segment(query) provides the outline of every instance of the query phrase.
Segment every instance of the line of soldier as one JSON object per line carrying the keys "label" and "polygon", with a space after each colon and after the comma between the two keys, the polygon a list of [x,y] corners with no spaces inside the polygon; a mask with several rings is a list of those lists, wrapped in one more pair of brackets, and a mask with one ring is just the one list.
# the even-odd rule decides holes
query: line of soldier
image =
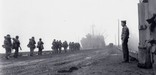
{"label": "line of soldier", "polygon": [[52,43],[52,47],[51,47],[54,51],[54,53],[62,53],[62,47],[63,47],[66,54],[67,50],[67,49],[69,45],[69,50],[73,51],[76,50],[80,50],[80,44],[78,43],[70,42],[68,45],[67,41],[64,41],[62,44],[61,40],[58,40],[54,39]]}
{"label": "line of soldier", "polygon": [[[14,37],[16,38],[12,38],[10,37],[9,33],[7,36],[4,36],[4,44],[2,45],[3,49],[4,47],[6,51],[6,55],[5,58],[8,59],[10,58],[12,48],[13,49],[15,49],[14,57],[17,58],[18,56],[19,48],[22,50],[20,46],[20,41],[18,40],[19,38],[19,36]],[[13,40],[13,44],[11,40],[11,39]]]}
{"label": "line of soldier", "polygon": [[[22,49],[20,45],[19,36],[14,37],[16,38],[11,38],[11,37],[8,33],[8,35],[4,36],[4,45],[3,43],[2,47],[5,48],[6,53],[5,58],[8,59],[10,58],[12,49],[15,49],[15,52],[13,56],[16,58],[19,56],[19,47],[21,51]],[[65,52],[67,52],[67,49],[69,45],[69,50],[73,51],[74,50],[80,50],[80,44],[78,43],[70,42],[68,46],[68,44],[67,41],[65,41],[62,43],[60,39],[59,41],[54,39],[52,43],[52,47],[51,47],[53,51],[54,49],[54,53],[61,53],[62,51],[62,47],[63,47]],[[34,50],[36,47],[36,42],[34,37],[33,37],[29,39],[29,43],[28,43],[27,47],[30,48],[30,56],[33,56],[34,54]],[[44,46],[44,44],[41,38],[40,38],[37,44],[38,51],[38,55],[42,55],[42,51],[44,48],[43,44]],[[13,40],[13,44],[11,40],[11,39]]]}
{"label": "line of soldier", "polygon": [[80,50],[80,44],[78,43],[70,42],[69,45],[69,49],[73,51],[74,50]]}

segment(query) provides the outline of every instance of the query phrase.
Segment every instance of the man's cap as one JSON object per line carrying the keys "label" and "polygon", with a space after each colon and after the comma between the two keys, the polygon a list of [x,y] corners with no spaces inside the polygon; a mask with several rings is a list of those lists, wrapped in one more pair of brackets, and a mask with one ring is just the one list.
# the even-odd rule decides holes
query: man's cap
{"label": "man's cap", "polygon": [[19,36],[16,36],[16,38],[19,38]]}
{"label": "man's cap", "polygon": [[39,40],[42,40],[40,37]]}
{"label": "man's cap", "polygon": [[11,38],[10,34],[6,34],[8,35],[5,37],[10,39]]}
{"label": "man's cap", "polygon": [[32,38],[34,39],[34,35]]}
{"label": "man's cap", "polygon": [[126,20],[122,20],[121,22],[126,24]]}
{"label": "man's cap", "polygon": [[7,36],[10,36],[10,34],[7,34]]}

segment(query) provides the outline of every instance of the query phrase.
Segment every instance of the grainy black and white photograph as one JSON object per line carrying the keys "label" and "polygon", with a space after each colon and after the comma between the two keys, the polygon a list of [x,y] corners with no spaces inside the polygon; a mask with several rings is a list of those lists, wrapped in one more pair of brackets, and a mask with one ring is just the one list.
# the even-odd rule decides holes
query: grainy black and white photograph
{"label": "grainy black and white photograph", "polygon": [[0,75],[156,75],[156,57],[155,59],[156,51],[156,0],[0,0]]}

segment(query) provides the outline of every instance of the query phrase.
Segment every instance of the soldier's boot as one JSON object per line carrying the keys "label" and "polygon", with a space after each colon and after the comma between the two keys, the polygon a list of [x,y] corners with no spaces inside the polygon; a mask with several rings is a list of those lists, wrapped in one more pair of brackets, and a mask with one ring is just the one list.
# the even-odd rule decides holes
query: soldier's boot
{"label": "soldier's boot", "polygon": [[16,51],[13,57],[16,58],[17,58],[18,54],[17,55]]}
{"label": "soldier's boot", "polygon": [[41,51],[40,50],[39,55],[42,55]]}

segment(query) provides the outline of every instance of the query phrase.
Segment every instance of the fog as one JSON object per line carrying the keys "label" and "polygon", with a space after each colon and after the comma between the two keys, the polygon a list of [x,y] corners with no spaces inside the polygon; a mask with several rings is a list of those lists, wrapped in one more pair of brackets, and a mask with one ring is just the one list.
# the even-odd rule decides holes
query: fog
{"label": "fog", "polygon": [[[69,42],[71,41],[76,42],[80,42],[81,38],[92,31],[92,25],[94,25],[95,32],[103,34],[104,36],[108,36],[105,40],[107,46],[110,42],[111,43],[117,44],[118,36],[118,27],[119,21],[123,20],[127,20],[127,26],[129,27],[130,33],[130,37],[129,44],[131,49],[133,50],[137,50],[138,40],[138,9],[137,4],[140,0],[1,0],[0,3],[0,45],[2,45],[4,40],[4,36],[7,34],[11,34],[11,37],[16,37],[14,36],[19,35],[21,43],[21,47],[23,48],[23,51],[30,51],[27,47],[28,42],[30,37],[34,36],[36,41],[40,38],[42,38],[44,42],[45,50],[50,50],[51,48],[51,44],[54,38],[55,39],[62,40],[62,41],[66,40]],[[0,52],[4,52],[5,51],[1,46],[0,48]],[[121,32],[121,24],[120,26],[120,34]],[[121,41],[120,39],[120,43],[121,45]]]}

